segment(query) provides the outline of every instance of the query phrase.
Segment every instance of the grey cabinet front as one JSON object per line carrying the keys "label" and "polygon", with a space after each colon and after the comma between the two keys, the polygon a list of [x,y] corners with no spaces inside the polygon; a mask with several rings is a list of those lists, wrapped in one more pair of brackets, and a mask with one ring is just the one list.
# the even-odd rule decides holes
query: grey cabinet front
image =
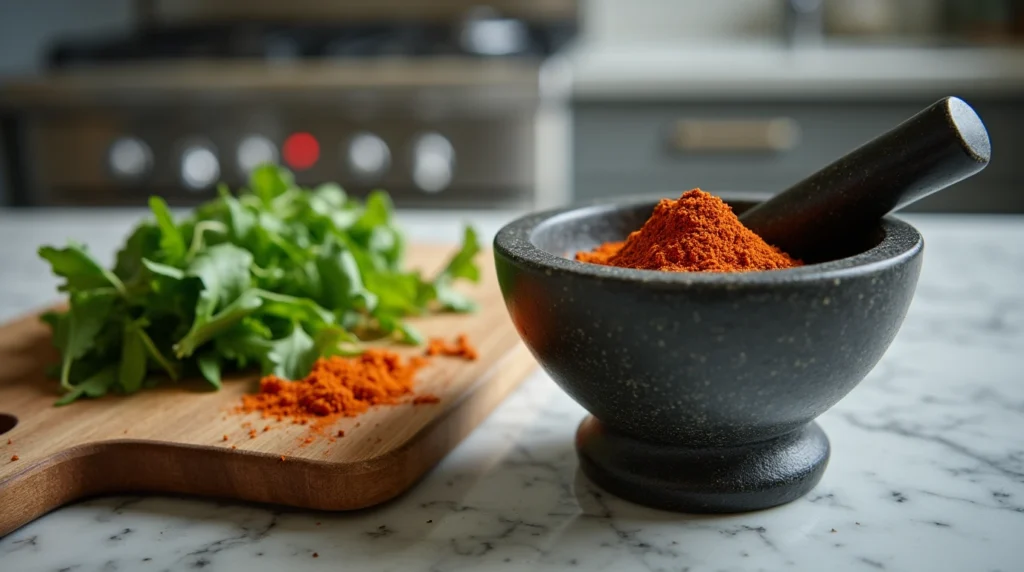
{"label": "grey cabinet front", "polygon": [[[577,101],[573,110],[573,162],[574,198],[581,201],[639,194],[672,195],[695,186],[711,191],[740,191],[773,194],[906,119],[939,97],[916,100],[884,101],[663,102]],[[988,126],[993,145],[993,161],[982,174],[915,204],[912,210],[975,212],[1024,212],[1024,95],[1016,98],[982,99],[964,98],[973,104]]]}

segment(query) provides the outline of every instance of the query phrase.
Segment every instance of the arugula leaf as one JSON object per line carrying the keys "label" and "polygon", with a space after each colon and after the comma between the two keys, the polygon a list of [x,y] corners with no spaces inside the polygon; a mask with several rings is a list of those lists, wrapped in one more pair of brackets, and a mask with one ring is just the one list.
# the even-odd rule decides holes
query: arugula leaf
{"label": "arugula leaf", "polygon": [[256,293],[251,291],[245,293],[230,304],[214,315],[197,314],[196,318],[187,334],[174,345],[175,354],[180,359],[191,356],[197,348],[255,311],[262,306],[262,298]]}
{"label": "arugula leaf", "polygon": [[218,186],[218,192],[221,201],[225,206],[228,213],[227,222],[228,226],[231,231],[233,240],[237,242],[242,242],[247,241],[253,228],[256,224],[256,216],[250,211],[243,206],[239,200],[232,196],[226,185],[222,184]]}
{"label": "arugula leaf", "polygon": [[358,346],[358,340],[350,331],[338,326],[328,326],[319,330],[316,335],[314,341],[317,356],[329,357],[337,355],[346,356],[357,355],[362,353],[362,349]]}
{"label": "arugula leaf", "polygon": [[449,281],[441,281],[435,285],[435,296],[442,309],[458,313],[467,313],[475,311],[478,308],[476,302],[464,294],[454,289]]}
{"label": "arugula leaf", "polygon": [[211,350],[200,353],[197,358],[197,365],[199,370],[205,379],[216,389],[222,388],[220,356],[215,351]]}
{"label": "arugula leaf", "polygon": [[252,281],[251,268],[253,258],[251,252],[232,244],[226,243],[210,247],[195,257],[188,267],[186,274],[200,279],[204,285],[203,296],[212,303],[211,310],[235,300],[250,287]]}
{"label": "arugula leaf", "polygon": [[246,318],[236,325],[224,332],[213,341],[214,350],[226,360],[234,361],[238,368],[247,367],[251,362],[259,365],[264,373],[270,372],[272,366],[269,360],[268,353],[273,349],[270,330],[261,322],[250,318]]}
{"label": "arugula leaf", "polygon": [[322,301],[325,306],[334,310],[346,310],[350,308],[372,311],[377,305],[377,296],[368,290],[364,284],[356,259],[350,250],[344,249],[334,240],[327,242],[316,262],[321,282]]}
{"label": "arugula leaf", "polygon": [[375,293],[378,299],[374,314],[381,313],[387,313],[397,316],[416,315],[421,313],[424,309],[422,305],[417,302],[421,299],[420,288],[422,281],[418,273],[387,273],[373,271],[365,273],[366,288]]}
{"label": "arugula leaf", "polygon": [[477,283],[480,278],[479,270],[473,261],[480,249],[476,233],[472,228],[467,226],[464,231],[463,244],[459,251],[455,253],[443,270],[438,274],[433,283],[434,296],[442,308],[450,311],[463,313],[475,311],[477,306],[473,300],[453,288],[453,282],[460,277]]}
{"label": "arugula leaf", "polygon": [[[68,332],[70,320],[70,312],[47,311],[41,315],[39,318],[51,328],[53,346],[63,355],[67,354]],[[61,367],[56,368],[56,376],[60,375]]]}
{"label": "arugula leaf", "polygon": [[412,326],[391,314],[382,314],[377,316],[379,326],[383,333],[396,336],[397,341],[412,345],[419,345],[424,342],[424,338],[421,333]]}
{"label": "arugula leaf", "polygon": [[462,246],[452,257],[437,278],[444,278],[453,279],[462,278],[478,283],[480,277],[480,271],[473,261],[480,250],[477,234],[472,227],[468,226],[464,229]]}
{"label": "arugula leaf", "polygon": [[125,287],[121,280],[111,272],[105,269],[89,255],[85,247],[71,241],[65,249],[57,249],[50,247],[43,247],[39,249],[39,255],[50,263],[54,273],[66,279],[65,283],[58,289],[62,291],[73,292],[97,288],[112,287],[121,293],[125,293]]}
{"label": "arugula leaf", "polygon": [[320,306],[314,300],[307,298],[301,298],[260,290],[253,290],[254,294],[263,299],[263,306],[259,309],[261,313],[269,314],[299,322],[309,323],[317,326],[333,324],[335,320],[334,314]]}
{"label": "arugula leaf", "polygon": [[288,336],[272,342],[272,348],[267,357],[273,366],[272,373],[284,379],[295,380],[303,378],[309,371],[318,356],[316,344],[313,339],[296,323]]}
{"label": "arugula leaf", "polygon": [[143,271],[143,259],[156,257],[160,248],[161,233],[157,227],[147,221],[141,224],[131,233],[124,246],[116,255],[116,262],[113,273],[124,282],[132,280]]}
{"label": "arugula leaf", "polygon": [[381,191],[374,191],[368,195],[363,213],[349,230],[352,235],[360,240],[367,241],[374,230],[389,225],[391,220],[392,204],[387,194]]}
{"label": "arugula leaf", "polygon": [[253,170],[250,176],[250,186],[254,194],[266,205],[270,205],[273,200],[294,186],[294,179],[291,173],[285,169],[281,169],[269,164],[259,166]]}
{"label": "arugula leaf", "polygon": [[145,346],[140,335],[138,326],[133,322],[129,321],[124,325],[123,343],[118,378],[119,385],[124,392],[129,394],[137,392],[141,387],[147,371],[147,356]]}
{"label": "arugula leaf", "polygon": [[173,380],[177,380],[179,375],[177,367],[164,354],[157,346],[147,332],[142,328],[139,323],[136,332],[149,358],[153,359],[168,375]]}
{"label": "arugula leaf", "polygon": [[96,373],[75,386],[67,393],[55,402],[56,407],[69,404],[81,397],[87,397],[96,398],[101,397],[107,393],[110,387],[116,383],[118,368],[116,364],[111,364]]}
{"label": "arugula leaf", "polygon": [[107,320],[115,299],[114,293],[107,289],[95,289],[72,293],[68,315],[67,330],[63,351],[61,375],[61,385],[66,389],[72,389],[71,381],[69,376],[73,362],[87,353],[94,343],[96,338]]}
{"label": "arugula leaf", "polygon": [[168,261],[174,263],[184,259],[186,252],[186,244],[180,229],[176,226],[167,204],[161,197],[155,196],[149,198],[149,206],[155,217],[160,233],[160,247]]}

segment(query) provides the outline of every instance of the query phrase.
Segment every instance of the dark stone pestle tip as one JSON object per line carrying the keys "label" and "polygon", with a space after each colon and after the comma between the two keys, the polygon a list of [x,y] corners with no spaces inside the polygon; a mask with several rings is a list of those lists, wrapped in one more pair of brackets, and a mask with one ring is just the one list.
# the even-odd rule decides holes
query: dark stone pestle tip
{"label": "dark stone pestle tip", "polygon": [[959,98],[955,97],[949,97],[945,100],[947,115],[953,127],[960,135],[960,140],[966,153],[979,163],[989,163],[991,156],[991,146],[988,132],[981,119],[971,106]]}

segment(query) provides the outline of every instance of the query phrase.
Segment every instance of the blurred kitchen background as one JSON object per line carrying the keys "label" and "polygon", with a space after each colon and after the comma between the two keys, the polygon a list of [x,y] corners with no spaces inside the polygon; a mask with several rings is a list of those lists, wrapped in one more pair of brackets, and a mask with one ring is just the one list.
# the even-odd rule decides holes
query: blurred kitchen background
{"label": "blurred kitchen background", "polygon": [[153,193],[183,207],[214,195],[217,181],[240,186],[252,166],[268,160],[288,165],[304,185],[336,180],[353,194],[384,187],[400,207],[439,209],[528,209],[635,194],[674,194],[696,185],[711,191],[776,192],[945,95],[959,95],[975,106],[989,127],[996,157],[984,173],[916,205],[914,210],[1024,213],[1024,0],[512,0],[481,2],[454,0],[0,0],[0,205],[24,207],[141,205]]}

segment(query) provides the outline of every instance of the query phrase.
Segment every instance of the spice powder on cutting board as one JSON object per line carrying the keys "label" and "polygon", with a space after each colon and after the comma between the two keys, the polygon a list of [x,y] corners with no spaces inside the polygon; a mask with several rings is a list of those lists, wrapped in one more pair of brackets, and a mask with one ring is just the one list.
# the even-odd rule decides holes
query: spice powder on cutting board
{"label": "spice powder on cutting board", "polygon": [[599,245],[593,250],[576,252],[576,260],[597,264],[630,268],[676,272],[735,272],[782,269],[803,265],[801,261],[770,245],[742,224],[729,205],[717,197],[699,189],[693,189],[684,193],[676,200],[664,199],[655,207],[650,217],[640,229],[631,233],[624,242],[610,242]]}
{"label": "spice powder on cutting board", "polygon": [[416,357],[405,359],[396,352],[380,349],[369,349],[359,356],[347,358],[337,356],[318,359],[307,376],[301,380],[289,381],[273,375],[261,379],[258,393],[244,396],[238,409],[240,413],[260,412],[264,418],[288,419],[299,424],[310,424],[315,429],[325,427],[340,418],[358,415],[374,405],[399,403],[403,397],[412,394],[415,375],[427,363],[424,358]]}
{"label": "spice powder on cutting board", "polygon": [[[406,359],[396,352],[383,349],[369,349],[358,356],[321,358],[315,362],[309,374],[303,379],[291,381],[272,375],[262,378],[257,394],[243,396],[242,404],[235,410],[240,413],[260,413],[263,418],[281,421],[287,419],[296,424],[308,425],[314,432],[318,432],[343,417],[354,417],[377,405],[394,405],[406,402],[413,393],[416,374],[430,362],[429,357],[415,356]],[[457,357],[468,360],[476,360],[479,354],[466,335],[460,334],[453,345],[435,337],[428,342],[427,354]],[[440,402],[439,398],[431,394],[422,394],[410,400],[413,405],[434,404]],[[255,438],[256,430],[251,428],[250,437]],[[336,435],[343,436],[345,431],[339,430]]]}

